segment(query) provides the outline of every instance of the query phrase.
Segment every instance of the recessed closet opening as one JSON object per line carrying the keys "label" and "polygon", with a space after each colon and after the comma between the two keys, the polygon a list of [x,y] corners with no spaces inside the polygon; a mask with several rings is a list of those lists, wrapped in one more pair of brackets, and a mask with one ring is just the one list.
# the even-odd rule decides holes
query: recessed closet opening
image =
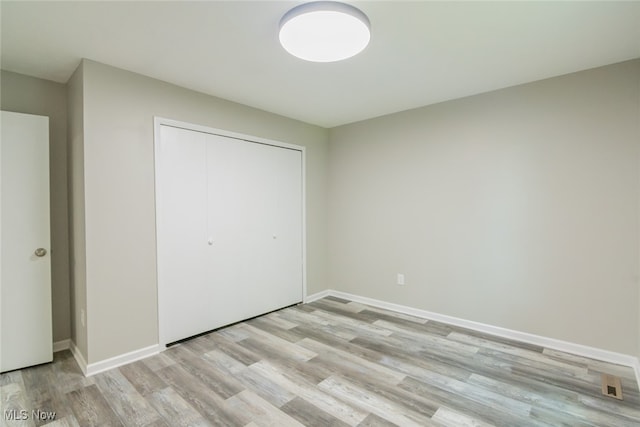
{"label": "recessed closet opening", "polygon": [[304,148],[292,145],[156,117],[155,124],[156,207],[159,338],[161,346],[252,317],[301,302],[305,293],[304,182]]}

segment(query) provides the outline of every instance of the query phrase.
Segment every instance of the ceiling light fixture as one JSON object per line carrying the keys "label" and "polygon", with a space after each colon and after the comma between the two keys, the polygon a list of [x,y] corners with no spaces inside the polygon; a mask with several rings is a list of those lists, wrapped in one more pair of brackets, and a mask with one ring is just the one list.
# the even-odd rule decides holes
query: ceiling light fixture
{"label": "ceiling light fixture", "polygon": [[315,62],[332,62],[347,59],[359,53],[368,45],[370,38],[370,24],[366,15],[358,9],[350,5],[338,2],[328,1],[317,1],[299,5],[288,11],[281,19],[279,36],[280,42],[286,51],[295,56],[304,60]]}

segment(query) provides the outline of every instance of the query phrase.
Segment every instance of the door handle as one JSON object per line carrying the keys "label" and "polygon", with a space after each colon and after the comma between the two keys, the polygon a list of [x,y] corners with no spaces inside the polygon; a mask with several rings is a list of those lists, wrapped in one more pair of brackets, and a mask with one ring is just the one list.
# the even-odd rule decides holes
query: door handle
{"label": "door handle", "polygon": [[34,253],[37,257],[43,257],[47,254],[47,250],[43,248],[37,248]]}

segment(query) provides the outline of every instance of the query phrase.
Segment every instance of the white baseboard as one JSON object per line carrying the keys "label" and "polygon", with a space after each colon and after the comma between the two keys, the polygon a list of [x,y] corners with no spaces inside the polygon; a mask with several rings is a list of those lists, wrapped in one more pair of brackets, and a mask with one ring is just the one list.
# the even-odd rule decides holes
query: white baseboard
{"label": "white baseboard", "polygon": [[332,296],[397,312],[465,328],[492,335],[510,339],[572,354],[602,361],[634,368],[639,385],[640,383],[640,362],[638,358],[633,356],[560,340],[508,329],[467,320],[397,304],[361,296],[333,290],[328,290],[308,297],[308,300],[317,295]]}
{"label": "white baseboard", "polygon": [[303,300],[304,303],[309,303],[323,298],[329,296],[331,291],[329,290],[325,290],[314,294],[305,296]]}
{"label": "white baseboard", "polygon": [[70,349],[71,344],[71,340],[69,339],[64,339],[66,340],[62,340],[54,342],[53,343],[53,351],[54,353]]}
{"label": "white baseboard", "polygon": [[81,352],[73,341],[70,341],[70,349],[73,356],[79,366],[81,370],[86,377],[87,374],[87,363],[83,356]]}
{"label": "white baseboard", "polygon": [[152,356],[160,352],[160,345],[154,345],[117,356],[94,363],[88,364],[81,352],[73,341],[69,340],[69,348],[84,375],[88,377],[110,369],[118,367],[141,359]]}
{"label": "white baseboard", "polygon": [[158,354],[162,350],[158,344],[150,346],[117,356],[97,362],[92,363],[86,366],[85,376],[91,376],[107,370],[115,368],[138,360]]}

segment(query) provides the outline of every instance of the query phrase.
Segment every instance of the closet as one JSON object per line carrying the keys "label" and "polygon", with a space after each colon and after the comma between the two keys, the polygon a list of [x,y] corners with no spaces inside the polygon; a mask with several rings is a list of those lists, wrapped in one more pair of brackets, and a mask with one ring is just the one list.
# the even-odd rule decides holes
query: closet
{"label": "closet", "polygon": [[156,198],[159,319],[160,343],[167,344],[302,301],[304,280],[303,247],[303,149],[299,147],[261,140],[156,118]]}

